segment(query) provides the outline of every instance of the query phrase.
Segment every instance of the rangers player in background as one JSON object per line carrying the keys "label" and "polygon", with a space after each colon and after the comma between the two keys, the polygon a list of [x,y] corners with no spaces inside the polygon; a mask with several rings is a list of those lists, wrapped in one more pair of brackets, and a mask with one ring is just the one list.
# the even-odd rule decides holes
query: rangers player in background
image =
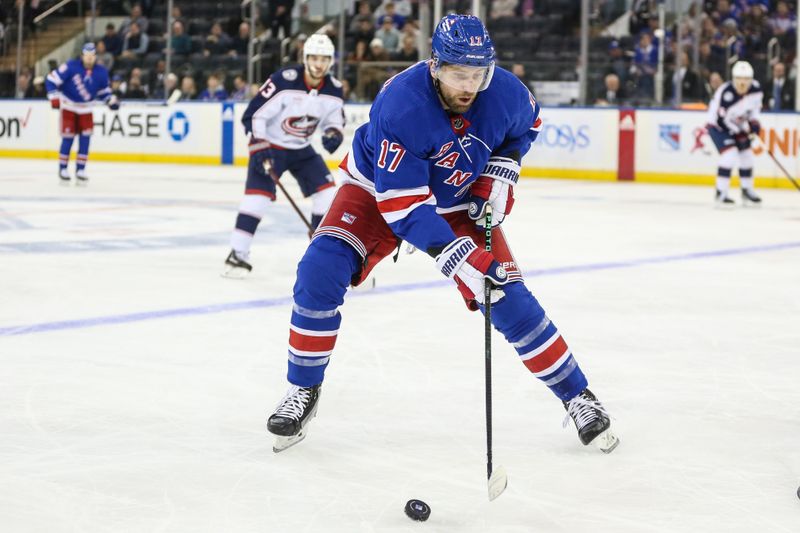
{"label": "rangers player in background", "polygon": [[[606,410],[587,387],[588,382],[560,332],[525,285],[501,228],[494,227],[492,253],[480,246],[487,203],[492,209],[494,222],[500,224],[511,211],[522,158],[540,131],[539,107],[526,87],[510,72],[495,66],[495,51],[487,31],[478,17],[449,14],[439,22],[432,39],[432,58],[411,67],[387,81],[372,106],[368,123],[357,128],[351,150],[340,165],[343,183],[298,266],[288,348],[288,392],[268,420],[268,430],[277,436],[274,451],[280,451],[304,439],[306,425],[316,413],[324,374],[333,350],[341,320],[339,310],[348,286],[361,284],[375,265],[393,251],[401,239],[428,253],[441,273],[453,281],[470,310],[483,310],[485,279],[492,283],[492,323],[515,349],[525,367],[554,393],[574,421],[582,444],[593,443],[607,453],[618,445]],[[410,315],[401,311],[391,321]]]}
{"label": "rangers player in background", "polygon": [[755,193],[753,176],[754,156],[751,146],[752,137],[758,135],[760,128],[759,119],[763,96],[762,90],[758,82],[753,79],[753,68],[747,61],[737,61],[732,68],[732,81],[725,82],[716,91],[709,106],[707,130],[720,155],[716,181],[716,201],[719,206],[732,206],[736,203],[728,196],[732,168],[738,167],[743,205],[751,204],[756,205],[761,204],[761,198]]}
{"label": "rangers player in background", "polygon": [[270,77],[250,103],[242,118],[242,122],[249,137],[249,159],[245,195],[240,204],[239,211],[231,238],[231,251],[226,259],[224,276],[239,278],[253,270],[249,258],[252,240],[262,217],[266,214],[269,202],[275,200],[276,182],[287,169],[297,180],[303,195],[312,199],[311,220],[312,231],[319,223],[330,205],[335,193],[335,185],[323,158],[310,146],[310,136],[319,128],[322,132],[322,145],[329,153],[333,153],[343,141],[344,116],[342,84],[329,73],[334,58],[334,45],[326,35],[314,34],[306,40],[303,50],[304,65],[281,69]]}
{"label": "rangers player in background", "polygon": [[104,102],[113,110],[119,109],[119,102],[110,89],[108,71],[104,66],[96,64],[96,52],[94,43],[88,43],[83,46],[80,59],[72,59],[61,65],[47,76],[45,83],[48,98],[53,109],[61,109],[60,125],[62,141],[59,153],[59,176],[61,184],[68,185],[72,182],[67,167],[74,138],[78,134],[78,145],[76,171],[76,183],[80,185],[86,184],[88,180],[85,170],[88,158],[90,140],[93,130],[93,117],[92,110],[95,100]]}

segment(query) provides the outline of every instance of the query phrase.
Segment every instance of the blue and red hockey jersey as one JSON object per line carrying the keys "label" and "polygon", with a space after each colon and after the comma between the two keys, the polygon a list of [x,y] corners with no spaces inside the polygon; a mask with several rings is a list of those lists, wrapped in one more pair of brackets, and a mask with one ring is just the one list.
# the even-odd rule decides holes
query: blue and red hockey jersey
{"label": "blue and red hockey jersey", "polygon": [[109,86],[108,70],[103,66],[96,63],[92,69],[87,70],[80,59],[72,59],[61,65],[47,76],[45,83],[48,99],[60,98],[62,109],[77,112],[87,112],[95,99],[107,103],[113,94]]}
{"label": "blue and red hockey jersey", "polygon": [[443,246],[455,239],[455,234],[440,214],[467,209],[471,184],[478,178],[490,156],[511,156],[519,161],[535,140],[541,127],[540,108],[527,88],[509,71],[497,67],[488,89],[480,92],[468,111],[462,115],[450,115],[442,106],[427,64],[424,60],[387,81],[371,108],[369,122],[359,127],[355,133],[351,151],[343,162],[343,178],[374,192],[380,212],[395,234],[420,249],[427,250]]}

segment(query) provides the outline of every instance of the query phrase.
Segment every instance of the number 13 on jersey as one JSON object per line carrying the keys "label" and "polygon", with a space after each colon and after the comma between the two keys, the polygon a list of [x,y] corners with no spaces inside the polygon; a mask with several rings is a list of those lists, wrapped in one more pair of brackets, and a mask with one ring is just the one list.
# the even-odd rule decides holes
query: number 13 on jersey
{"label": "number 13 on jersey", "polygon": [[389,152],[394,154],[391,162],[388,167],[387,171],[391,173],[396,170],[407,150],[397,143],[390,143],[385,139],[381,141],[381,152],[377,164],[380,169],[386,168],[386,159]]}

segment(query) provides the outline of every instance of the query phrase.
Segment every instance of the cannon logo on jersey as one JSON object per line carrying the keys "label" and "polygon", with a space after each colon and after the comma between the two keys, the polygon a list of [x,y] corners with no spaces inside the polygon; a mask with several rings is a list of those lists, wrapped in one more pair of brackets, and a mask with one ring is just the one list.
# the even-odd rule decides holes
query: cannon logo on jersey
{"label": "cannon logo on jersey", "polygon": [[319,122],[319,118],[308,115],[297,117],[288,117],[283,121],[282,126],[283,131],[290,135],[303,138],[311,136],[317,127]]}

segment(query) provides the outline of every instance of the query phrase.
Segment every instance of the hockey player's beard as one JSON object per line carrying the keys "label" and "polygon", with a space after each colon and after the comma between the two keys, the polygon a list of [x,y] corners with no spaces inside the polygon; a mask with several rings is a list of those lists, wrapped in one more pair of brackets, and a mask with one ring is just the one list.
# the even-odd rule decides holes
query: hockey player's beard
{"label": "hockey player's beard", "polygon": [[458,114],[466,113],[474,102],[477,95],[476,93],[469,93],[447,94],[440,92],[445,105],[450,112]]}

